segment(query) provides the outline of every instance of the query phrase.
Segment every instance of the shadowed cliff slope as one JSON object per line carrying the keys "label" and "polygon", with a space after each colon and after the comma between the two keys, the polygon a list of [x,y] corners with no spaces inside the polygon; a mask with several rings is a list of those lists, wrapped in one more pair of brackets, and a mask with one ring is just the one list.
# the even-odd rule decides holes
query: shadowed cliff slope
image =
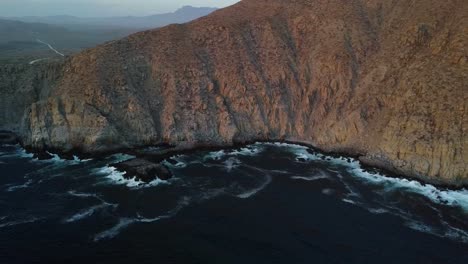
{"label": "shadowed cliff slope", "polygon": [[467,132],[468,62],[468,2],[464,0],[391,0],[325,0],[245,0],[237,4],[187,24],[169,26],[161,29],[134,34],[127,38],[80,53],[67,61],[55,81],[48,82],[47,95],[40,98],[25,110],[19,132],[25,145],[39,148],[52,147],[65,150],[78,149],[91,152],[165,142],[175,144],[205,143],[226,145],[256,139],[286,139],[308,142],[324,150],[358,154],[367,163],[433,182],[468,184]]}

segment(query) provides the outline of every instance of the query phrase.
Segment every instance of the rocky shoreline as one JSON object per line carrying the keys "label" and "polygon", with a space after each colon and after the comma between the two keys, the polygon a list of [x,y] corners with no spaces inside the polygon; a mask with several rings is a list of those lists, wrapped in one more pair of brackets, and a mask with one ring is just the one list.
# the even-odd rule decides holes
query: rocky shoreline
{"label": "rocky shoreline", "polygon": [[[173,177],[169,168],[163,164],[163,161],[171,162],[171,157],[179,155],[190,154],[199,151],[208,151],[231,150],[241,148],[256,143],[285,143],[307,147],[307,151],[311,154],[319,153],[326,155],[321,158],[327,161],[327,159],[345,157],[350,164],[352,159],[359,161],[363,168],[368,171],[378,172],[391,177],[418,181],[422,184],[430,184],[436,187],[454,190],[468,189],[468,182],[447,182],[439,181],[429,177],[406,175],[382,163],[377,163],[367,159],[358,153],[336,152],[325,151],[307,142],[282,139],[283,140],[256,140],[245,142],[238,142],[232,145],[206,144],[185,144],[176,146],[165,144],[142,146],[131,148],[124,148],[116,150],[92,153],[79,151],[77,150],[64,152],[58,149],[36,149],[23,146],[20,140],[13,132],[3,131],[0,134],[0,144],[20,144],[29,153],[33,154],[35,159],[44,160],[51,159],[54,157],[53,153],[63,159],[72,160],[76,158],[83,159],[95,158],[99,159],[106,156],[118,153],[122,153],[134,156],[136,157],[122,162],[108,164],[119,171],[125,172],[124,177],[128,179],[135,177],[140,180],[147,183],[156,179],[167,180]],[[150,147],[151,151],[147,151]]]}

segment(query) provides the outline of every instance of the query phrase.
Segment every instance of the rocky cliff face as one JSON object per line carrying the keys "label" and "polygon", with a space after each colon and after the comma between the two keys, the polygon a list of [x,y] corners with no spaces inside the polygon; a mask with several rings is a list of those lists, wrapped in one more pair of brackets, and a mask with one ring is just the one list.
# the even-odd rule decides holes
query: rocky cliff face
{"label": "rocky cliff face", "polygon": [[0,130],[7,130],[20,133],[21,123],[25,110],[29,108],[35,102],[48,98],[51,87],[55,86],[57,81],[61,75],[63,65],[59,62],[55,62],[47,65],[43,64],[31,65],[0,65]]}
{"label": "rocky cliff face", "polygon": [[[324,150],[357,154],[367,163],[433,182],[456,184],[468,184],[468,108],[468,2],[464,0],[391,0],[331,0],[327,1],[301,0],[245,0],[237,4],[187,24],[170,26],[157,30],[142,32],[121,40],[85,51],[69,59],[53,83],[38,79],[46,95],[38,97],[24,112],[20,133],[25,145],[39,148],[52,147],[67,150],[78,149],[91,152],[165,142],[177,145],[199,143],[227,145],[237,142],[261,139],[285,139],[308,142]],[[12,119],[2,117],[2,127],[16,127],[22,107],[7,110]]]}

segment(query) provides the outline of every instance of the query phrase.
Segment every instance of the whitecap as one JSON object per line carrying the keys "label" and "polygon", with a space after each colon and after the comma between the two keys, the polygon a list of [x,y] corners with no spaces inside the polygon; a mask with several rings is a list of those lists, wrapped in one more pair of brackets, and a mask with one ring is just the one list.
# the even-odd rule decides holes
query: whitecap
{"label": "whitecap", "polygon": [[140,180],[135,177],[131,178],[126,178],[124,175],[127,173],[118,171],[116,167],[110,166],[106,166],[106,167],[95,169],[94,172],[97,175],[101,175],[105,176],[105,178],[109,180],[108,182],[112,184],[119,185],[124,185],[130,188],[136,189],[139,188],[153,187],[162,184],[169,184],[169,181],[163,180],[156,178],[152,181],[148,183]]}
{"label": "whitecap", "polygon": [[210,160],[208,159],[215,160],[219,160],[226,155],[226,152],[223,150],[218,150],[220,151],[216,151],[210,152],[203,157],[203,160]]}
{"label": "whitecap", "polygon": [[253,156],[257,155],[262,152],[262,147],[261,149],[258,145],[256,146],[251,146],[243,147],[239,149],[232,150],[229,154],[230,155],[236,155],[249,156]]}
{"label": "whitecap", "polygon": [[302,161],[302,160],[306,161],[315,160],[319,159],[319,158],[324,155],[317,153],[318,154],[313,154],[309,153],[309,149],[308,147],[296,144],[284,143],[277,142],[273,143],[255,143],[261,145],[274,146],[283,148],[296,155],[296,161]]}
{"label": "whitecap", "polygon": [[84,162],[88,162],[94,160],[90,158],[91,159],[80,159],[78,156],[74,155],[73,156],[73,161],[78,162],[76,163]]}

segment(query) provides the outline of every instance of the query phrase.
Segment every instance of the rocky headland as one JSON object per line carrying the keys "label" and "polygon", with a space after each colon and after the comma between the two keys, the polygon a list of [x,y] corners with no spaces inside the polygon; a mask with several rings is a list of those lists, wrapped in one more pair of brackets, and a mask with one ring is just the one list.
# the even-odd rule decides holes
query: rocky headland
{"label": "rocky headland", "polygon": [[459,186],[468,185],[468,9],[468,2],[463,0],[392,0],[315,1],[311,0],[246,0],[191,22],[138,33],[123,39],[102,45],[68,58],[63,63],[0,67],[0,129],[16,132],[24,146],[34,149],[54,148],[66,152],[75,151],[94,153],[165,143],[182,148],[201,145],[225,146],[258,140],[288,140],[310,144],[326,152],[337,152],[358,156],[363,163],[429,182]]}

